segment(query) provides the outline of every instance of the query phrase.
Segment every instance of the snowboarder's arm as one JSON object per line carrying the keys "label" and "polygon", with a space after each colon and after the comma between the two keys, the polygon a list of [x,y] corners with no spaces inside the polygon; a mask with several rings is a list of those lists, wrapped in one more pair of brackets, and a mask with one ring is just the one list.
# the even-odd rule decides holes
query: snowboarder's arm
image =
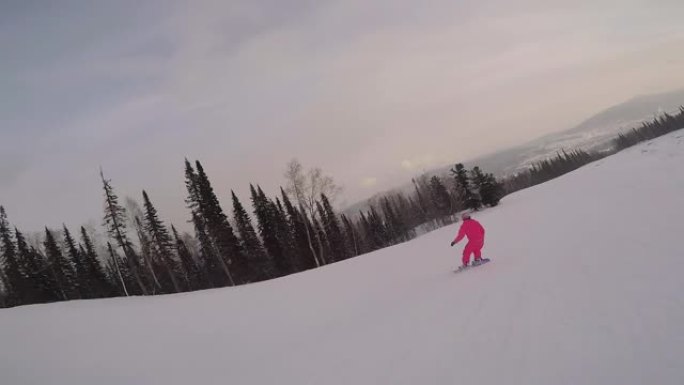
{"label": "snowboarder's arm", "polygon": [[455,244],[461,241],[465,236],[465,226],[461,225],[460,229],[458,234],[452,243]]}

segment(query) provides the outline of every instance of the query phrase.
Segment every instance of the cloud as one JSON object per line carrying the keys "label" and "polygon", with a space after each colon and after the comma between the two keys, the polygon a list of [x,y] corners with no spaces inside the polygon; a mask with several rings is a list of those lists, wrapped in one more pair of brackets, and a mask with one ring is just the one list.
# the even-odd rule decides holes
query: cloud
{"label": "cloud", "polygon": [[411,171],[415,169],[415,165],[411,161],[407,160],[403,160],[401,163],[402,168],[406,170]]}
{"label": "cloud", "polygon": [[376,186],[378,182],[378,179],[374,177],[364,177],[361,182],[361,186],[367,188]]}
{"label": "cloud", "polygon": [[401,169],[408,171],[412,171],[428,169],[446,161],[442,159],[438,159],[434,154],[422,154],[424,155],[417,156],[410,159],[406,159],[401,161]]}

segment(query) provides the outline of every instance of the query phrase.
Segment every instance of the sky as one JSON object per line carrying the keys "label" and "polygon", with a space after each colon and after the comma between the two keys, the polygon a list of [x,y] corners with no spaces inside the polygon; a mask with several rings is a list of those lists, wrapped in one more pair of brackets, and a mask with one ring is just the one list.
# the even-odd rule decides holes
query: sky
{"label": "sky", "polygon": [[183,227],[189,219],[183,173],[183,158],[201,159],[226,210],[230,209],[230,189],[247,202],[249,183],[259,184],[273,195],[282,183],[286,163],[296,156],[306,167],[319,166],[345,188],[337,203],[341,207],[403,182],[427,169],[466,160],[571,127],[603,109],[639,95],[681,88],[684,84],[684,25],[681,21],[684,4],[679,0],[506,1],[322,0],[144,1],[36,1],[4,0],[0,5],[0,203],[6,207],[12,223],[26,230],[102,222],[102,193],[98,173],[101,166],[120,196],[139,200],[145,188],[164,219]]}

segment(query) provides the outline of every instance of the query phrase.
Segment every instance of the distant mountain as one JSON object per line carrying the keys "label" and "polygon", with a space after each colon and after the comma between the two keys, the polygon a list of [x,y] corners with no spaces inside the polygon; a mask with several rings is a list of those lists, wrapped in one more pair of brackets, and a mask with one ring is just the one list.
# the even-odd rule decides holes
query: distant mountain
{"label": "distant mountain", "polygon": [[639,96],[620,104],[607,109],[600,113],[588,119],[579,125],[565,132],[575,132],[590,131],[602,128],[614,127],[617,125],[626,126],[630,126],[648,119],[652,119],[655,115],[673,111],[684,104],[684,89],[665,93]]}
{"label": "distant mountain", "polygon": [[[639,96],[605,110],[591,117],[580,124],[567,130],[547,135],[522,145],[475,159],[467,163],[473,165],[478,165],[483,169],[501,176],[505,176],[525,168],[535,162],[552,156],[560,150],[565,149],[605,150],[610,147],[612,139],[616,137],[619,132],[633,128],[660,115],[677,111],[680,106],[684,105],[684,89],[658,94]],[[439,173],[439,169],[433,171]]]}
{"label": "distant mountain", "polygon": [[[553,156],[560,150],[582,149],[596,151],[607,150],[611,145],[612,139],[616,137],[619,132],[640,126],[642,122],[651,120],[656,116],[677,111],[680,106],[684,105],[684,89],[671,92],[639,96],[609,108],[591,117],[573,128],[541,137],[525,144],[473,159],[463,163],[469,168],[477,166],[500,177],[513,174],[526,168],[538,161]],[[355,214],[368,207],[369,199],[347,207],[343,212],[349,215]],[[427,171],[428,176],[437,175],[446,176],[453,164]],[[408,192],[413,190],[411,183],[396,187],[395,191]],[[379,193],[374,196],[380,196],[385,193]]]}

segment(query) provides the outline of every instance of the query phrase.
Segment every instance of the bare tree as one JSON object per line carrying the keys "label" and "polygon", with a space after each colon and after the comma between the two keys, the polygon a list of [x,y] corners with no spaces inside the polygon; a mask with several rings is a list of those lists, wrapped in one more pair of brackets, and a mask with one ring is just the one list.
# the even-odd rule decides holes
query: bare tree
{"label": "bare tree", "polygon": [[336,185],[332,177],[324,174],[321,168],[312,168],[305,172],[303,167],[297,159],[292,159],[287,166],[285,177],[288,183],[286,192],[295,198],[298,204],[304,207],[311,218],[315,217],[317,213],[316,204],[321,195],[325,194],[330,201],[334,201],[342,190],[342,188]]}
{"label": "bare tree", "polygon": [[303,207],[305,200],[305,192],[307,191],[306,184],[306,178],[304,174],[303,167],[297,159],[292,159],[287,165],[287,167],[284,176],[287,182],[286,191],[289,195],[293,196],[297,202],[299,206]]}
{"label": "bare tree", "polygon": [[[322,194],[327,195],[330,200],[334,200],[341,191],[341,188],[336,185],[332,177],[323,174],[323,171],[319,168],[313,168],[306,172],[300,162],[296,159],[292,159],[287,165],[284,176],[287,182],[286,191],[297,203],[301,212],[310,217],[312,222],[317,214],[317,201]],[[309,247],[315,259],[316,265],[319,266],[324,263],[323,249],[323,245],[321,240],[317,234],[312,234],[307,223],[306,230]],[[314,238],[319,250],[317,254],[314,247]]]}

